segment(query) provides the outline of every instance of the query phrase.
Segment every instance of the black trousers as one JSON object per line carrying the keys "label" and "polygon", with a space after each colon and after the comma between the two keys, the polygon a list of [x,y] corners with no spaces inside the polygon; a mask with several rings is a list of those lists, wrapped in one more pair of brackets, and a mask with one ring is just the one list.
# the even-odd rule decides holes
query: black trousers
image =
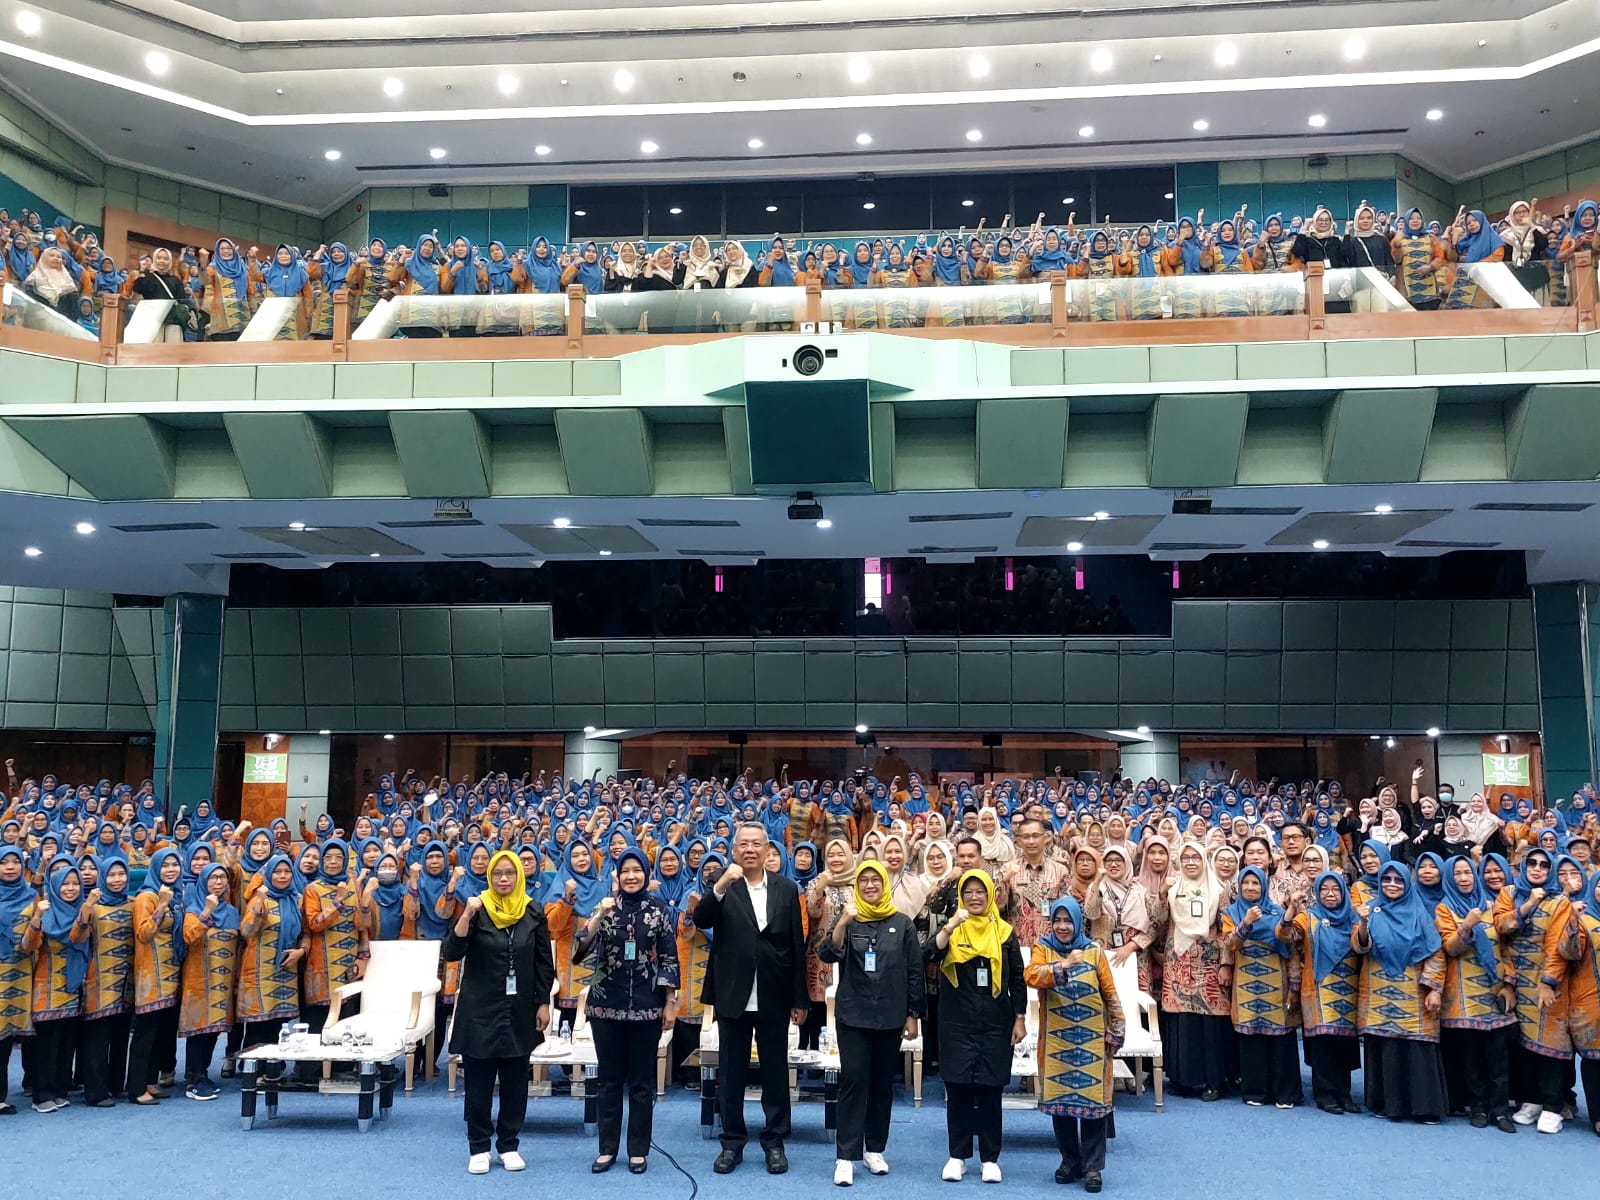
{"label": "black trousers", "polygon": [[79,1067],[83,1078],[85,1103],[90,1104],[122,1095],[125,1089],[130,1045],[131,1012],[116,1015],[86,1019],[81,1024],[79,1040]]}
{"label": "black trousers", "polygon": [[1592,1127],[1600,1125],[1600,1060],[1586,1058],[1580,1060],[1582,1082],[1587,1104],[1588,1118]]}
{"label": "black trousers", "polygon": [[600,1018],[590,1020],[597,1060],[598,1157],[614,1157],[618,1152],[622,1131],[624,1091],[628,1108],[627,1153],[630,1158],[647,1158],[652,1138],[657,1053],[663,1021],[658,1017],[647,1021],[622,1021]]}
{"label": "black trousers", "polygon": [[947,1129],[950,1157],[965,1160],[972,1156],[974,1137],[977,1141],[979,1155],[982,1162],[998,1162],[1002,1143],[1002,1087],[954,1082],[946,1080],[945,1085],[947,1105]]}
{"label": "black trousers", "polygon": [[9,1088],[9,1070],[13,1045],[30,1043],[32,1038],[24,1039],[13,1037],[0,1038],[0,1103],[8,1102]]}
{"label": "black trousers", "polygon": [[[469,1153],[474,1155],[489,1152],[492,1134],[496,1149],[503,1154],[518,1149],[521,1129],[526,1115],[530,1069],[529,1058],[525,1055],[505,1058],[478,1058],[463,1056],[464,1084],[464,1113],[468,1131]],[[493,1119],[492,1107],[495,1088],[498,1082],[500,1093],[498,1119]]]}
{"label": "black trousers", "polygon": [[[1441,1053],[1447,1065],[1447,1087],[1459,1084],[1460,1092],[1449,1094],[1451,1110],[1461,1109],[1495,1118],[1506,1115],[1510,1106],[1510,1057],[1513,1039],[1517,1037],[1517,1025],[1493,1030],[1441,1028]],[[1455,1069],[1453,1076],[1448,1069],[1452,1063]]]}
{"label": "black trousers", "polygon": [[748,1012],[732,1019],[718,1019],[719,1041],[718,1052],[717,1103],[722,1122],[721,1144],[724,1149],[741,1149],[749,1141],[744,1112],[744,1097],[752,1040],[758,1053],[762,1104],[765,1125],[759,1137],[762,1147],[781,1145],[791,1134],[791,1113],[787,1065],[788,1013],[775,1020],[764,1019],[757,1013]]}
{"label": "black trousers", "polygon": [[185,1062],[184,1079],[185,1083],[192,1083],[208,1074],[218,1041],[221,1035],[218,1031],[210,1033],[190,1035],[185,1040]]}
{"label": "black trousers", "polygon": [[133,1016],[131,1042],[128,1063],[127,1092],[130,1099],[136,1099],[156,1084],[162,1062],[169,1059],[175,1067],[179,1006],[174,1004],[152,1012],[138,1013]]}
{"label": "black trousers", "polygon": [[861,1029],[836,1020],[836,1033],[841,1064],[837,1112],[836,1155],[838,1159],[852,1161],[862,1159],[863,1150],[881,1154],[886,1147],[889,1131],[895,1073],[900,1057],[901,1029]]}
{"label": "black trousers", "polygon": [[1352,1101],[1351,1075],[1360,1065],[1359,1038],[1334,1035],[1314,1035],[1304,1038],[1305,1058],[1311,1072],[1314,1103],[1320,1106],[1346,1105]]}
{"label": "black trousers", "polygon": [[1280,1035],[1260,1034],[1240,1034],[1238,1038],[1242,1096],[1244,1100],[1275,1104],[1298,1104],[1303,1099],[1298,1052],[1295,1035],[1291,1031]]}
{"label": "black trousers", "polygon": [[1052,1117],[1052,1123],[1063,1166],[1075,1174],[1104,1170],[1107,1144],[1107,1118],[1078,1118],[1058,1115]]}
{"label": "black trousers", "polygon": [[35,1062],[32,1099],[35,1104],[66,1099],[70,1084],[71,1069],[80,1019],[75,1016],[50,1020],[35,1020]]}
{"label": "black trousers", "polygon": [[1533,1103],[1553,1112],[1559,1112],[1563,1101],[1563,1091],[1561,1065],[1562,1060],[1537,1054],[1521,1045],[1519,1040],[1511,1055],[1510,1068],[1511,1095],[1520,1103]]}
{"label": "black trousers", "polygon": [[699,1078],[698,1070],[685,1066],[686,1059],[698,1049],[702,1026],[700,1021],[687,1021],[680,1017],[674,1025],[670,1050],[670,1066],[674,1082],[686,1083]]}
{"label": "black trousers", "polygon": [[820,1034],[826,1022],[827,1009],[826,1002],[814,1002],[809,1003],[807,1020],[799,1029],[799,1037],[798,1048],[802,1050],[820,1050]]}

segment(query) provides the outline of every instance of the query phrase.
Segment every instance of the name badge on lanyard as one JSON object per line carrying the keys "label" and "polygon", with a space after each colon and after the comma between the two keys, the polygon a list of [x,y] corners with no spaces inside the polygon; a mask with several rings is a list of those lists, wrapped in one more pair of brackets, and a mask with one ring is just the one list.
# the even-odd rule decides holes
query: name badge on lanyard
{"label": "name badge on lanyard", "polygon": [[631,962],[636,960],[637,954],[637,948],[636,941],[631,937],[626,940],[624,947],[624,954],[625,960]]}
{"label": "name badge on lanyard", "polygon": [[872,974],[876,973],[877,967],[876,940],[874,939],[864,953],[863,966],[865,973]]}
{"label": "name badge on lanyard", "polygon": [[507,930],[508,950],[508,969],[505,982],[505,995],[510,996],[517,996],[518,990],[511,930]]}
{"label": "name badge on lanyard", "polygon": [[979,988],[988,988],[990,985],[990,971],[989,966],[986,965],[977,967],[976,974],[976,983]]}

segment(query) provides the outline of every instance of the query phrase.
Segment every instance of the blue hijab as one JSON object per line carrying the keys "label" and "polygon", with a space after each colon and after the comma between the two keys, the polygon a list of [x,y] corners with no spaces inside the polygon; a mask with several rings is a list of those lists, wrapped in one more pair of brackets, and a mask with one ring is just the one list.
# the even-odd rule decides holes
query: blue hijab
{"label": "blue hijab", "polygon": [[[208,893],[209,878],[216,872],[223,872],[226,878],[227,869],[222,863],[213,863],[203,868],[196,883],[187,889],[184,902],[186,910],[198,917],[203,913]],[[212,926],[221,930],[238,930],[241,923],[241,914],[224,893],[212,914]]]}
{"label": "blue hijab", "polygon": [[284,959],[289,952],[296,948],[303,928],[300,905],[300,895],[292,878],[290,885],[280,889],[273,881],[273,876],[279,863],[288,865],[296,879],[299,874],[297,864],[284,854],[277,854],[268,864],[263,876],[263,888],[268,899],[275,903],[279,921],[278,950],[274,965],[275,973],[285,973]]}
{"label": "blue hijab", "polygon": [[[1495,900],[1468,856],[1452,856],[1445,865],[1441,903],[1459,920],[1476,908],[1483,918],[1472,930],[1471,937],[1476,962],[1490,977],[1498,979],[1499,968],[1490,928]],[[1457,863],[1466,863],[1472,871],[1472,886],[1464,893],[1455,881],[1455,871]]]}
{"label": "blue hijab", "polygon": [[[870,282],[875,265],[872,259],[870,244],[863,240],[858,242],[848,262],[842,265],[841,271],[847,270],[853,286],[867,286]],[[868,259],[864,264],[858,260],[861,249],[867,249]]]}
{"label": "blue hijab", "polygon": [[36,899],[35,890],[29,885],[25,870],[26,862],[22,849],[16,845],[0,845],[0,861],[13,856],[25,869],[14,883],[0,883],[0,962],[16,962],[18,955],[18,942],[14,935],[16,926],[27,909]]}
{"label": "blue hijab", "polygon": [[[820,853],[816,845],[810,841],[804,841],[796,844],[790,856],[794,881],[803,892],[821,872]],[[803,870],[797,866],[797,856],[802,847],[811,850],[812,860],[811,866]]]}
{"label": "blue hijab", "polygon": [[[604,292],[604,277],[599,258],[598,245],[591,241],[584,245],[582,254],[576,264],[576,280],[590,296]],[[591,263],[587,258],[588,253],[593,248],[596,253],[595,261]]]}
{"label": "blue hijab", "polygon": [[[479,294],[478,268],[480,261],[469,239],[463,238],[452,239],[448,253],[449,265],[452,269],[453,281],[452,295],[470,296]],[[454,247],[457,241],[465,243],[465,253],[458,255]]]}
{"label": "blue hijab", "polygon": [[[183,937],[184,900],[186,890],[180,874],[180,879],[172,888],[172,897],[169,903],[172,915],[171,926],[168,933],[170,952],[174,962],[183,963],[186,953],[186,943]],[[168,847],[158,851],[151,857],[140,893],[149,893],[156,896],[159,904],[159,891],[162,886],[161,873],[168,858],[183,863],[176,849]]]}
{"label": "blue hijab", "polygon": [[[1052,902],[1049,909],[1050,931],[1038,940],[1057,954],[1065,956],[1076,950],[1084,950],[1094,944],[1087,934],[1086,925],[1080,904],[1074,897],[1069,895],[1058,898]],[[1074,933],[1070,941],[1064,943],[1054,934],[1053,921],[1056,913],[1064,910],[1070,914],[1074,927]]]}
{"label": "blue hijab", "polygon": [[393,863],[397,874],[396,881],[389,884],[379,883],[373,894],[378,916],[378,939],[383,940],[395,940],[400,937],[404,921],[404,902],[408,889],[398,855],[391,850],[380,855],[377,866],[380,870],[386,860]]}
{"label": "blue hijab", "polygon": [[[331,838],[321,844],[317,879],[327,884],[334,885],[348,881],[350,877],[351,851],[350,846],[343,839]],[[327,852],[336,849],[342,852],[342,864],[337,874],[329,874],[327,867]]]}
{"label": "blue hijab", "polygon": [[[405,263],[406,273],[423,294],[440,295],[440,270],[444,264],[437,239],[432,233],[418,237],[415,247]],[[425,258],[422,252],[425,245],[433,248]]]}
{"label": "blue hijab", "polygon": [[1222,268],[1231,268],[1244,250],[1238,240],[1236,228],[1233,220],[1225,220],[1219,224],[1215,247],[1222,259]]}
{"label": "blue hijab", "polygon": [[[309,275],[304,263],[296,251],[286,244],[279,244],[272,257],[261,269],[267,292],[278,297],[298,297],[309,282]],[[286,265],[278,261],[278,253],[287,251],[291,261]]]}
{"label": "blue hijab", "polygon": [[959,286],[961,282],[961,264],[952,238],[945,236],[938,244],[933,262],[933,272],[939,284],[947,286]]}
{"label": "blue hijab", "polygon": [[[539,294],[557,294],[561,291],[559,259],[557,255],[553,252],[547,239],[542,235],[536,239],[530,252],[526,257],[524,267],[530,279],[533,291]],[[543,257],[539,254],[542,249]]]}
{"label": "blue hijab", "polygon": [[1472,210],[1468,217],[1477,221],[1479,228],[1477,234],[1469,233],[1464,220],[1462,236],[1456,241],[1456,253],[1462,263],[1469,264],[1484,261],[1502,247],[1502,242],[1492,229],[1484,212],[1480,210]]}
{"label": "blue hijab", "polygon": [[769,254],[768,269],[770,276],[770,285],[776,287],[789,287],[795,284],[795,274],[788,257],[787,248],[783,246],[781,238],[775,238],[769,248],[781,248],[785,251],[782,258],[776,258]]}
{"label": "blue hijab", "polygon": [[126,283],[129,273],[117,269],[113,260],[108,255],[102,255],[97,264],[94,289],[97,293],[115,293]]}
{"label": "blue hijab", "polygon": [[[1066,243],[1061,238],[1059,229],[1052,227],[1045,232],[1045,244],[1038,250],[1032,254],[1031,261],[1036,273],[1064,271],[1068,265],[1069,255]],[[1053,250],[1048,248],[1048,237],[1053,234],[1057,239],[1057,248]]]}
{"label": "blue hijab", "polygon": [[[71,942],[70,935],[82,908],[83,892],[81,875],[70,857],[59,856],[50,864],[46,879],[46,893],[50,906],[40,919],[43,934],[61,943],[64,958],[66,990],[73,993],[81,990],[87,974],[91,950],[90,941]],[[80,888],[78,901],[69,902],[62,898],[61,889],[69,874],[77,876]]]}
{"label": "blue hijab", "polygon": [[[1356,859],[1357,869],[1362,871],[1361,881],[1366,883],[1376,894],[1383,869],[1391,860],[1391,855],[1387,845],[1374,839],[1369,839],[1363,842],[1357,853]],[[1381,861],[1377,872],[1368,874],[1360,864],[1360,851],[1371,847]]]}
{"label": "blue hijab", "polygon": [[1391,861],[1382,868],[1379,877],[1395,873],[1404,884],[1404,892],[1398,900],[1389,900],[1380,894],[1371,904],[1368,928],[1372,954],[1386,975],[1401,976],[1410,966],[1423,962],[1440,949],[1442,942],[1431,911],[1414,885],[1410,870],[1402,863]]}
{"label": "blue hijab", "polygon": [[31,243],[24,232],[19,231],[13,235],[7,249],[6,265],[19,287],[33,270],[36,262]]}
{"label": "blue hijab", "polygon": [[[490,243],[490,255],[480,261],[487,275],[490,294],[510,294],[516,291],[513,276],[516,264],[512,261],[503,242],[494,239]],[[501,260],[495,261],[492,252],[497,247],[501,253]]]}
{"label": "blue hijab", "polygon": [[[1351,937],[1356,918],[1346,882],[1340,874],[1330,871],[1319,874],[1313,884],[1308,900],[1307,913],[1315,919],[1312,928],[1314,969],[1319,983],[1329,978],[1352,948]],[[1321,902],[1320,896],[1323,883],[1330,880],[1338,884],[1341,898],[1337,907],[1330,908]]]}
{"label": "blue hijab", "polygon": [[1200,271],[1202,251],[1199,240],[1199,232],[1195,222],[1190,217],[1184,217],[1178,222],[1177,230],[1180,235],[1186,225],[1190,232],[1190,236],[1177,242],[1185,275],[1196,274]]}
{"label": "blue hijab", "polygon": [[1527,874],[1529,863],[1534,854],[1542,855],[1549,867],[1549,873],[1544,883],[1540,886],[1547,896],[1559,891],[1555,879],[1555,869],[1556,855],[1537,847],[1524,856],[1518,875],[1512,884],[1515,902],[1519,907],[1528,901],[1533,885],[1529,880]]}
{"label": "blue hijab", "polygon": [[[1259,867],[1247,866],[1240,871],[1236,882],[1235,899],[1224,911],[1234,923],[1237,935],[1245,942],[1258,942],[1267,946],[1282,957],[1289,958],[1290,948],[1277,937],[1277,929],[1284,916],[1284,909],[1271,898],[1266,873]],[[1259,899],[1247,901],[1242,894],[1242,882],[1248,876],[1255,876],[1261,888]],[[1254,922],[1246,925],[1246,915],[1251,907],[1259,907],[1261,916]]]}
{"label": "blue hijab", "polygon": [[[1161,248],[1154,238],[1152,227],[1147,224],[1139,227],[1134,236],[1134,250],[1137,260],[1137,275],[1143,279],[1157,276],[1156,252]],[[1139,234],[1149,234],[1149,242],[1143,246],[1139,244]]]}
{"label": "blue hijab", "polygon": [[[441,940],[448,932],[449,920],[437,916],[437,906],[449,888],[449,858],[443,842],[433,841],[423,848],[421,859],[422,871],[418,881],[420,911],[417,923],[418,935],[428,940]],[[430,872],[430,860],[437,858],[439,870],[436,874]]]}
{"label": "blue hijab", "polygon": [[[597,870],[595,866],[597,852],[585,842],[575,838],[568,844],[562,865],[552,884],[552,898],[564,901],[567,881],[572,881],[576,886],[576,892],[571,904],[575,913],[581,918],[586,919],[593,914],[601,900],[605,898],[609,890],[608,873]],[[580,873],[572,865],[573,850],[580,844],[591,850],[591,863],[589,871]]]}
{"label": "blue hijab", "polygon": [[[334,291],[345,286],[353,262],[348,246],[341,242],[334,242],[328,246],[328,251],[319,261],[322,288],[330,297]],[[335,261],[332,254],[335,250],[342,252],[345,260],[341,263]]]}
{"label": "blue hijab", "polygon": [[[677,848],[669,845],[661,847],[657,855],[657,860],[650,877],[658,886],[653,894],[659,902],[674,913],[679,911],[690,891],[691,880],[684,858]],[[662,865],[669,855],[678,862],[678,872],[671,877],[662,873]]]}
{"label": "blue hijab", "polygon": [[1444,895],[1446,879],[1444,859],[1435,852],[1427,852],[1418,856],[1416,866],[1420,866],[1423,860],[1430,859],[1440,874],[1440,882],[1430,887],[1416,881],[1416,888],[1430,912],[1444,901]]}

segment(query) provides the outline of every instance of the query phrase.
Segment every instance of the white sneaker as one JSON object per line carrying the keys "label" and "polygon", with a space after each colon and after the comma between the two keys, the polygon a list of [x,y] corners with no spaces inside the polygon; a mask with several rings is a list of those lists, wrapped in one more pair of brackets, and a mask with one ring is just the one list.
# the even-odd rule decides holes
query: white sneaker
{"label": "white sneaker", "polygon": [[1543,1111],[1542,1106],[1531,1103],[1525,1103],[1512,1115],[1512,1120],[1518,1125],[1532,1125],[1538,1120]]}
{"label": "white sneaker", "polygon": [[841,1187],[848,1187],[853,1185],[853,1165],[850,1160],[837,1159],[833,1179],[835,1185]]}
{"label": "white sneaker", "polygon": [[1537,1132],[1544,1134],[1558,1134],[1563,1130],[1564,1122],[1559,1112],[1543,1111],[1537,1121]]}
{"label": "white sneaker", "polygon": [[871,1174],[881,1176],[889,1173],[889,1166],[883,1154],[868,1151],[863,1154],[864,1165]]}
{"label": "white sneaker", "polygon": [[948,1182],[960,1182],[964,1175],[965,1164],[963,1160],[953,1157],[948,1159],[941,1172],[941,1179]]}
{"label": "white sneaker", "polygon": [[518,1172],[524,1170],[526,1166],[525,1161],[517,1150],[497,1154],[499,1160],[505,1171]]}
{"label": "white sneaker", "polygon": [[490,1172],[491,1158],[488,1152],[470,1155],[467,1170],[470,1175],[484,1175]]}
{"label": "white sneaker", "polygon": [[997,1162],[983,1162],[981,1175],[982,1181],[986,1183],[1000,1183],[1003,1179],[1001,1170]]}

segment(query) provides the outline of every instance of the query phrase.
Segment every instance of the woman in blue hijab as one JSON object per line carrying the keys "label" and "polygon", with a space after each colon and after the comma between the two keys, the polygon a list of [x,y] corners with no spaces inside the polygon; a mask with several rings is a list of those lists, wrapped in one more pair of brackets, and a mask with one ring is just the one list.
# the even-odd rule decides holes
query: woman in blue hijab
{"label": "woman in blue hijab", "polygon": [[1470,857],[1458,854],[1444,863],[1442,895],[1434,913],[1447,957],[1441,1024],[1441,1045],[1452,1102],[1469,1110],[1474,1128],[1485,1128],[1491,1121],[1503,1132],[1516,1132],[1510,1119],[1508,1031],[1517,1024],[1509,987],[1501,981],[1498,936],[1493,915],[1495,897],[1485,885]]}
{"label": "woman in blue hijab", "polygon": [[90,964],[91,914],[86,907],[81,875],[70,858],[60,855],[47,865],[44,893],[36,903],[32,919],[24,929],[23,950],[33,954],[33,1109],[46,1114],[65,1107],[82,1004],[81,992]]}
{"label": "woman in blue hijab", "polygon": [[1469,268],[1475,265],[1502,261],[1506,255],[1506,248],[1481,210],[1472,210],[1461,217],[1449,231],[1448,256],[1456,265],[1453,283],[1443,305],[1444,309],[1460,309],[1484,307],[1482,289],[1474,279]]}
{"label": "woman in blue hijab", "polygon": [[1296,1107],[1302,1095],[1294,1025],[1290,1021],[1292,999],[1289,983],[1290,947],[1279,937],[1286,913],[1270,896],[1266,872],[1257,866],[1245,866],[1238,875],[1236,898],[1223,911],[1221,926],[1224,944],[1234,957],[1232,1020],[1238,1039],[1242,1097],[1247,1105],[1258,1107],[1271,1103],[1281,1110]]}

